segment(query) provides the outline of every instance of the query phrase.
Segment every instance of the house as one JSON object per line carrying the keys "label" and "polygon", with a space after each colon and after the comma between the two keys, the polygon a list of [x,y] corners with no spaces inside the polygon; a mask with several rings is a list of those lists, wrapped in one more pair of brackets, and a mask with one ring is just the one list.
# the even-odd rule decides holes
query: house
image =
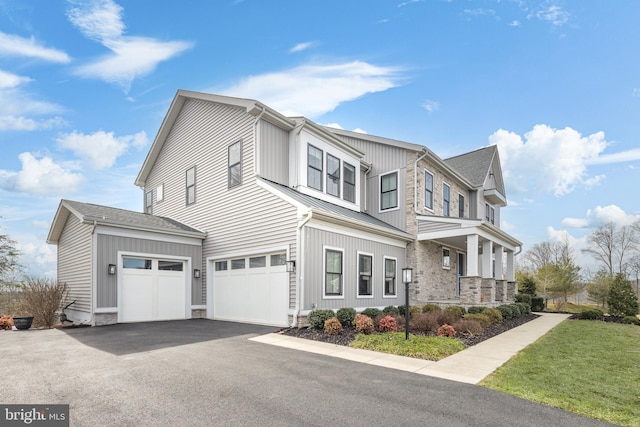
{"label": "house", "polygon": [[514,259],[522,244],[500,228],[500,209],[507,205],[498,151],[491,146],[444,160],[424,146],[321,126],[303,117],[286,117],[258,101],[179,90],[174,99],[134,183],[142,189],[144,214],[62,200],[47,240],[58,245],[58,279],[68,283],[72,305],[67,311],[68,318],[94,324],[201,317],[280,326],[300,326],[311,309],[351,307],[358,309],[405,304],[400,270],[407,265],[414,270],[410,293],[411,304],[495,305],[513,300],[515,292]]}

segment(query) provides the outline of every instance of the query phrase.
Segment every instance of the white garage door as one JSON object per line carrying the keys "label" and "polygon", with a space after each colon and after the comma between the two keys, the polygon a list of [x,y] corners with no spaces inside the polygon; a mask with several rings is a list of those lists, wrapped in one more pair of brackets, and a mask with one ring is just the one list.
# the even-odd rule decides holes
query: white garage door
{"label": "white garage door", "polygon": [[289,273],[286,272],[284,263],[286,259],[286,253],[271,253],[220,260],[214,261],[213,293],[213,316],[216,319],[279,326],[287,326],[288,322],[289,288]]}
{"label": "white garage door", "polygon": [[186,282],[184,261],[131,257],[122,257],[122,269],[121,304],[120,309],[121,315],[120,322],[134,322],[164,320],[186,319]]}

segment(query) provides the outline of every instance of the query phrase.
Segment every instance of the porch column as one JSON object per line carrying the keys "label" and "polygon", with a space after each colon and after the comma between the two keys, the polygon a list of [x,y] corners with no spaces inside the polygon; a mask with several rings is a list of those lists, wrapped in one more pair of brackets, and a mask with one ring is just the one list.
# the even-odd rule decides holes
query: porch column
{"label": "porch column", "polygon": [[515,276],[514,251],[507,250],[507,281],[510,282],[515,282]]}
{"label": "porch column", "polygon": [[499,245],[496,245],[494,250],[495,254],[495,279],[500,280],[504,280],[503,254],[503,246]]}
{"label": "porch column", "polygon": [[466,275],[471,277],[474,276],[478,276],[478,235],[468,235],[467,238],[467,273]]}
{"label": "porch column", "polygon": [[482,278],[493,278],[492,265],[492,250],[493,242],[490,240],[484,240],[482,244]]}

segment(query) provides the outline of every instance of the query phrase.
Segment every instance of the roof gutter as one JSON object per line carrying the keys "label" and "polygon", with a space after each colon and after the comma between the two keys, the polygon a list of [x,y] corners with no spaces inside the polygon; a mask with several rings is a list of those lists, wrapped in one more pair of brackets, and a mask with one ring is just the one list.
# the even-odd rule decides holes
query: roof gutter
{"label": "roof gutter", "polygon": [[297,288],[296,297],[296,302],[291,327],[298,327],[298,318],[304,299],[304,268],[303,270],[304,262],[304,235],[302,231],[303,227],[312,219],[314,213],[313,209],[309,209],[306,218],[299,223],[297,227],[296,240],[297,264],[296,273],[296,284]]}

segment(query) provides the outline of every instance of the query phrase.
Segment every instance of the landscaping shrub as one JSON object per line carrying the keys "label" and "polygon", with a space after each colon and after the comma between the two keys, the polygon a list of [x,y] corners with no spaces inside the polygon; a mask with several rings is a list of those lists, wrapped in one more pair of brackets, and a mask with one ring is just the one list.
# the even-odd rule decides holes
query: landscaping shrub
{"label": "landscaping shrub", "polygon": [[356,331],[368,335],[374,332],[374,324],[372,319],[366,315],[362,314],[357,314],[355,320],[355,327]]}
{"label": "landscaping shrub", "polygon": [[440,311],[441,309],[441,307],[436,304],[429,303],[431,304],[427,304],[422,307],[422,312],[425,313],[436,311]]}
{"label": "landscaping shrub", "polygon": [[[486,315],[481,313],[476,314],[472,313],[470,314],[466,314],[463,319],[469,320],[473,320],[477,322],[484,328],[486,328],[490,326],[492,322],[489,316]],[[460,329],[456,327],[456,330],[460,331]]]}
{"label": "landscaping shrub", "polygon": [[461,319],[466,312],[465,308],[464,307],[452,305],[453,306],[448,306],[443,310],[453,314],[459,319]]}
{"label": "landscaping shrub", "polygon": [[624,275],[617,273],[611,285],[607,299],[608,310],[610,315],[621,317],[638,315],[639,306],[637,297],[634,292],[629,280],[625,279]]}
{"label": "landscaping shrub", "polygon": [[410,319],[410,332],[417,334],[424,334],[435,333],[440,325],[438,321],[438,312],[428,312],[419,314]]}
{"label": "landscaping shrub", "polygon": [[531,306],[531,304],[532,296],[528,294],[523,293],[519,293],[515,295],[515,302],[518,303],[525,303]]}
{"label": "landscaping shrub", "polygon": [[523,315],[522,310],[520,306],[514,303],[508,305],[511,307],[513,314],[514,319]]}
{"label": "landscaping shrub", "polygon": [[344,327],[349,327],[353,325],[355,318],[356,314],[356,310],[353,308],[342,308],[337,311],[336,316],[337,318]]}
{"label": "landscaping shrub", "polygon": [[417,306],[410,306],[409,310],[410,316],[411,317],[413,317],[422,313],[422,311],[421,307]]}
{"label": "landscaping shrub", "polygon": [[483,312],[486,308],[487,307],[479,306],[473,306],[468,308],[467,313],[472,314],[478,314]]}
{"label": "landscaping shrub", "polygon": [[580,312],[579,317],[580,319],[587,320],[602,320],[604,314],[601,310],[597,309],[585,309]]}
{"label": "landscaping shrub", "polygon": [[623,320],[623,322],[627,324],[631,324],[640,326],[640,319],[636,316],[625,316]]}
{"label": "landscaping shrub", "polygon": [[0,330],[11,330],[14,325],[13,320],[11,316],[0,316]]}
{"label": "landscaping shrub", "polygon": [[336,317],[332,317],[332,318],[327,319],[324,324],[324,330],[325,334],[330,335],[335,335],[343,331],[343,327],[340,321]]}
{"label": "landscaping shrub", "polygon": [[376,308],[368,308],[364,310],[360,313],[362,314],[372,319],[372,320],[376,320],[382,313],[382,311]]}
{"label": "landscaping shrub", "polygon": [[398,308],[398,313],[400,316],[404,316],[406,311],[405,307],[404,305],[400,305],[396,308]]}
{"label": "landscaping shrub", "polygon": [[382,311],[382,313],[388,315],[395,316],[399,315],[399,311],[398,308],[392,305],[385,307]]}
{"label": "landscaping shrub", "polygon": [[450,312],[452,311],[441,310],[443,311],[433,313],[437,316],[436,317],[439,325],[449,324],[450,325],[454,323],[455,321],[460,319],[457,315],[457,314]]}
{"label": "landscaping shrub", "polygon": [[503,320],[502,314],[499,309],[493,308],[487,308],[481,313],[484,315],[490,318],[492,324],[501,324]]}
{"label": "landscaping shrub", "polygon": [[33,278],[28,277],[24,282],[22,288],[22,300],[21,309],[24,313],[33,317],[33,326],[38,327],[51,327],[59,320],[58,312],[62,307],[62,302],[67,292],[67,285],[63,282],[57,282],[53,279]]}
{"label": "landscaping shrub", "polygon": [[531,300],[531,307],[532,311],[539,312],[544,311],[544,298],[542,297],[532,297]]}
{"label": "landscaping shrub", "polygon": [[329,309],[317,309],[311,311],[308,315],[307,319],[308,319],[309,326],[315,329],[323,329],[324,327],[325,321],[336,316],[336,314],[333,310]]}
{"label": "landscaping shrub", "polygon": [[457,332],[461,334],[472,335],[479,335],[483,333],[485,329],[481,323],[476,320],[469,319],[465,318],[459,320],[452,325]]}
{"label": "landscaping shrub", "polygon": [[506,320],[511,319],[514,317],[514,312],[512,306],[510,305],[504,304],[506,305],[501,305],[496,308],[501,312],[502,318]]}
{"label": "landscaping shrub", "polygon": [[445,325],[440,326],[437,331],[436,334],[438,336],[451,337],[455,337],[456,333],[456,331],[453,326],[452,326],[448,324],[443,324]]}
{"label": "landscaping shrub", "polygon": [[521,316],[522,315],[527,315],[531,313],[531,307],[529,303],[521,302],[517,302],[514,304],[520,307]]}
{"label": "landscaping shrub", "polygon": [[389,315],[385,315],[387,316],[382,317],[379,319],[379,323],[378,330],[381,332],[396,332],[397,330],[397,325],[396,320],[393,316]]}

